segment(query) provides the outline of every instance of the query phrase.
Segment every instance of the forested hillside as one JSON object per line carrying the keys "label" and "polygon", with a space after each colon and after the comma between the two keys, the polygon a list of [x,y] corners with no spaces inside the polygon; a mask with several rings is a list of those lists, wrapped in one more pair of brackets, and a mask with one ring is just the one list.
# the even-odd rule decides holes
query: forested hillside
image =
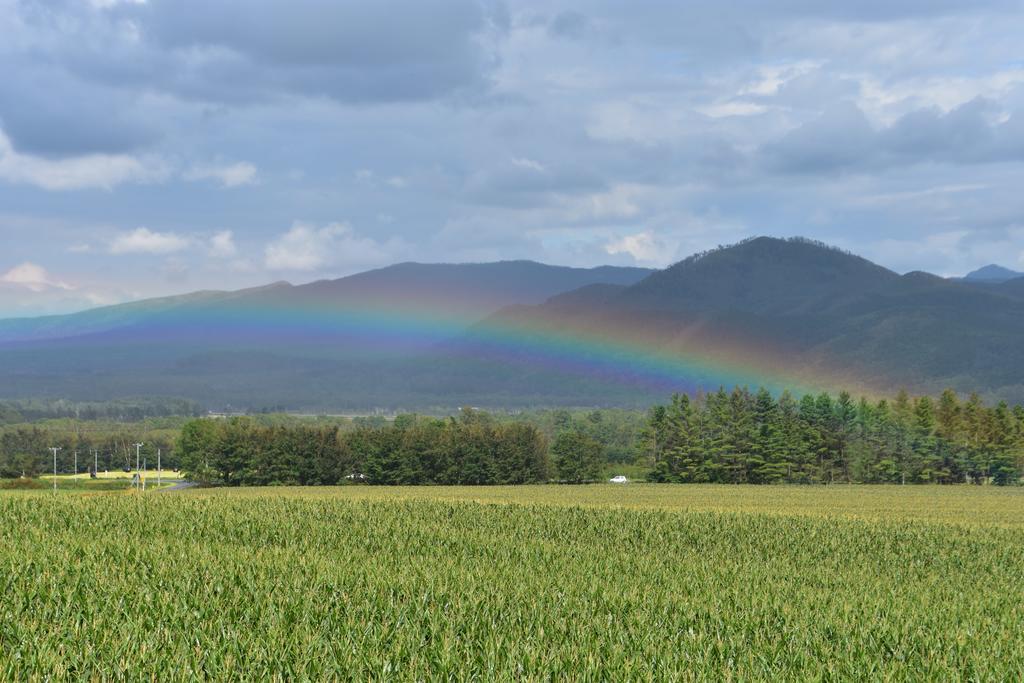
{"label": "forested hillside", "polygon": [[766,386],[775,393],[792,386],[802,393],[847,389],[873,396],[890,395],[904,386],[914,394],[937,395],[948,386],[961,393],[977,392],[987,402],[1024,402],[1024,279],[990,282],[946,279],[920,272],[900,275],[860,257],[807,240],[758,238],[692,256],[662,271],[622,268],[573,269],[526,262],[479,264],[403,264],[335,280],[292,286],[285,283],[234,293],[205,293],[48,319],[0,322],[0,398],[100,401],[145,396],[181,397],[218,410],[445,412],[465,404],[493,409],[574,406],[643,408],[673,392],[713,391],[720,385]]}
{"label": "forested hillside", "polygon": [[[577,365],[609,368],[621,378],[654,357],[661,376],[678,375],[679,391],[715,390],[720,384],[768,384],[775,392],[786,386],[835,391],[845,387],[877,395],[891,394],[904,386],[914,393],[937,395],[948,386],[962,393],[977,392],[990,401],[1024,402],[1024,291],[1016,291],[1024,280],[984,286],[918,272],[900,275],[854,255],[808,240],[761,237],[693,256],[628,287],[584,289],[571,297],[557,297],[540,306],[511,308],[476,326],[450,354],[454,357],[475,354],[502,358],[528,372],[542,364],[560,360],[548,349],[569,340],[586,340],[573,348]],[[507,329],[527,330],[525,349],[504,344]]]}

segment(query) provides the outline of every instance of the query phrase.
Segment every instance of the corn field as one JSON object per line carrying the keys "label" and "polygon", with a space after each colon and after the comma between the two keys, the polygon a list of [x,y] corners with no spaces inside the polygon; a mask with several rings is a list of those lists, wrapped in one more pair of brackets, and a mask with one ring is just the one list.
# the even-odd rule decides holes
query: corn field
{"label": "corn field", "polygon": [[914,503],[902,503],[906,488],[825,489],[651,486],[404,489],[281,489],[55,496],[40,492],[0,493],[0,679],[301,680],[305,679],[476,680],[908,680],[932,679],[1019,680],[1024,674],[1024,500],[1021,490],[913,489]]}

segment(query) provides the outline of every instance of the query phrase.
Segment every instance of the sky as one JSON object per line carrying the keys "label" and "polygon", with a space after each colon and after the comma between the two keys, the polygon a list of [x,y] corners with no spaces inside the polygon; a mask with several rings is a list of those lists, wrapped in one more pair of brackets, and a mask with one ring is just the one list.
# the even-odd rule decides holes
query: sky
{"label": "sky", "polygon": [[1000,0],[736,0],[713,3],[678,0],[345,0],[0,0],[0,315],[38,315],[159,295],[336,277],[400,261],[459,262],[524,258],[575,266],[610,264],[662,267],[700,250],[755,235],[806,236],[846,248],[902,273],[917,269],[954,276],[991,262],[1024,271],[1024,2]]}

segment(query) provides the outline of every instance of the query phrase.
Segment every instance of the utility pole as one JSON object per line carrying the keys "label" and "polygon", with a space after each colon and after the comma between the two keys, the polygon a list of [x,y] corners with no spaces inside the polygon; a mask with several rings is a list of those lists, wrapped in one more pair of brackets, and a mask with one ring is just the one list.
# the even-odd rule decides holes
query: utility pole
{"label": "utility pole", "polygon": [[144,443],[135,443],[136,449],[136,477],[135,488],[138,489],[139,485],[140,471],[139,473],[140,459],[140,451]]}
{"label": "utility pole", "polygon": [[158,477],[158,490],[160,489],[162,482],[161,454],[161,449],[158,448],[157,456],[158,460],[157,459]]}
{"label": "utility pole", "polygon": [[94,469],[93,471],[94,475],[98,477],[98,450],[94,448],[93,452],[94,456]]}
{"label": "utility pole", "polygon": [[74,474],[77,479],[78,469],[78,453],[77,448],[74,452]]}
{"label": "utility pole", "polygon": [[53,471],[54,475],[53,484],[53,489],[55,493],[57,489],[57,452],[63,449],[59,447],[51,447],[49,448],[53,453]]}

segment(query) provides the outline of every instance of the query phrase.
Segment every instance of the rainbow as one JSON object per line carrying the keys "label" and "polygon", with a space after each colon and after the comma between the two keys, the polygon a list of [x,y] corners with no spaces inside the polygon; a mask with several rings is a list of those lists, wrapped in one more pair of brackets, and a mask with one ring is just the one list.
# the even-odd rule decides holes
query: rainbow
{"label": "rainbow", "polygon": [[478,360],[538,366],[557,372],[645,387],[662,392],[715,390],[720,386],[763,386],[776,393],[788,389],[799,394],[834,388],[865,389],[851,375],[798,364],[795,355],[760,342],[700,329],[666,325],[642,331],[637,321],[596,316],[582,322],[536,313],[545,309],[512,308],[505,314],[480,321],[482,311],[473,301],[382,295],[342,303],[328,299],[237,301],[190,306],[157,314],[133,328],[94,335],[95,344],[142,343],[177,345],[210,341],[223,350],[286,347],[291,353],[329,357],[356,351],[362,357],[386,357],[416,352],[429,354],[445,350]]}

